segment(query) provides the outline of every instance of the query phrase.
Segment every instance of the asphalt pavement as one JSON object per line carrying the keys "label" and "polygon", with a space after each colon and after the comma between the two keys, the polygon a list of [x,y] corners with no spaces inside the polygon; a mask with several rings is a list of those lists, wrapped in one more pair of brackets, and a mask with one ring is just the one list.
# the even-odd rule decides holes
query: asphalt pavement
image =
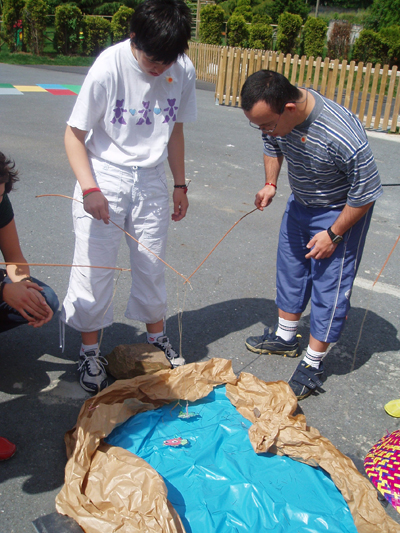
{"label": "asphalt pavement", "polygon": [[[399,267],[400,245],[396,247],[385,264],[400,232],[400,138],[380,133],[370,133],[370,141],[382,178],[384,194],[375,207],[363,258],[352,295],[352,306],[344,332],[325,360],[327,378],[323,393],[311,396],[298,404],[309,425],[315,427],[342,452],[351,458],[364,476],[363,460],[370,448],[385,434],[399,428],[400,420],[386,415],[384,403],[400,397],[400,271]],[[0,434],[17,444],[17,454],[10,460],[0,464],[0,533],[34,532],[32,522],[55,511],[54,499],[62,486],[66,459],[63,436],[75,423],[81,405],[88,396],[77,383],[76,364],[80,342],[79,333],[67,328],[65,352],[60,351],[58,317],[39,330],[24,326],[0,335]],[[249,372],[266,381],[288,380],[299,360],[253,354],[243,345],[247,336],[261,334],[265,326],[273,326],[277,319],[275,303],[275,262],[279,224],[289,192],[286,169],[284,165],[276,197],[271,206],[263,212],[254,212],[237,224],[193,277],[189,288],[172,270],[167,269],[167,286],[169,302],[167,329],[173,344],[180,345],[178,319],[182,311],[182,351],[188,363],[216,357],[231,359],[235,373]],[[228,230],[244,215],[253,209],[254,196],[263,184],[262,144],[258,132],[251,129],[241,109],[215,105],[213,92],[207,84],[198,83],[198,121],[185,126],[187,178],[191,180],[189,190],[190,207],[186,219],[170,225],[167,263],[188,277]],[[70,200],[57,197],[35,198],[44,194],[72,195],[75,180],[68,163],[63,144],[65,124],[75,102],[75,96],[56,96],[49,93],[25,92],[20,95],[0,95],[0,150],[15,159],[21,180],[11,196],[22,248],[28,262],[61,265],[71,264],[74,244]],[[124,318],[126,295],[130,288],[129,273],[116,274],[115,323],[103,333],[102,353],[107,354],[117,345],[146,341],[144,325]],[[0,83],[21,86],[44,84],[81,85],[86,69],[54,69],[0,64]],[[32,274],[52,286],[62,302],[68,285],[69,268],[61,266],[32,266]],[[307,346],[309,313],[307,309],[300,323],[303,349]],[[117,266],[129,266],[127,247],[122,243]],[[400,524],[399,514],[388,504],[386,511]]]}

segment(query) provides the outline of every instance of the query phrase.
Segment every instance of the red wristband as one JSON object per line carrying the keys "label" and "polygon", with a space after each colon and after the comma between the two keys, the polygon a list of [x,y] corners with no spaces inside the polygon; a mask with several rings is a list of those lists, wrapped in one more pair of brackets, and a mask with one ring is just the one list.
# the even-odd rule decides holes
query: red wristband
{"label": "red wristband", "polygon": [[273,183],[269,182],[268,182],[264,184],[266,185],[264,186],[270,185],[268,186],[272,186],[276,189],[277,189],[277,185]]}
{"label": "red wristband", "polygon": [[95,188],[91,188],[84,191],[83,192],[83,198],[84,198],[89,194],[93,193],[94,192],[101,192],[101,189],[96,187]]}

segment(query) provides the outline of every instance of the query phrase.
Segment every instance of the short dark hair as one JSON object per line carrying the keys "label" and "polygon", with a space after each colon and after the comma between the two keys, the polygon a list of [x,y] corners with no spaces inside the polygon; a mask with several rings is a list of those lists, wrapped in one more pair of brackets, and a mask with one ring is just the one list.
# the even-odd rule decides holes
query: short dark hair
{"label": "short dark hair", "polygon": [[241,107],[246,111],[250,111],[257,102],[262,101],[268,104],[275,113],[281,114],[286,104],[290,102],[296,102],[301,98],[301,94],[300,90],[289,82],[283,75],[273,71],[264,69],[254,73],[248,77],[243,86],[241,92]]}
{"label": "short dark hair", "polygon": [[143,51],[148,57],[155,61],[159,61],[165,64],[169,64],[175,62],[188,48],[188,42],[191,37],[191,27],[192,17],[190,9],[183,0],[146,0],[136,8],[131,20],[130,27],[130,32],[135,34],[131,39],[131,43],[139,50]]}
{"label": "short dark hair", "polygon": [[5,184],[5,193],[9,193],[13,188],[15,182],[19,180],[18,176],[18,172],[15,168],[15,162],[9,159],[0,151],[0,184]]}

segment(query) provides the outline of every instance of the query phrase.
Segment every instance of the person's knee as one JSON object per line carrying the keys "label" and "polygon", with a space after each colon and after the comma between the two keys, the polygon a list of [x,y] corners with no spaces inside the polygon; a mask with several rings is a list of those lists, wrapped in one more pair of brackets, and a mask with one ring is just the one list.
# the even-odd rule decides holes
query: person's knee
{"label": "person's knee", "polygon": [[33,279],[34,282],[41,286],[43,290],[41,292],[45,299],[47,303],[53,312],[54,315],[56,312],[59,308],[59,301],[57,296],[53,289],[39,280]]}

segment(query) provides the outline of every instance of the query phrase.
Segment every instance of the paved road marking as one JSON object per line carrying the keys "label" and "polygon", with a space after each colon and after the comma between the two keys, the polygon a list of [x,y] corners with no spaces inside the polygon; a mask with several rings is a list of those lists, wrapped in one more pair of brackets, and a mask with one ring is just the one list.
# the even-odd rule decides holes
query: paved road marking
{"label": "paved road marking", "polygon": [[[373,286],[373,291],[379,293],[384,294],[388,294],[397,298],[400,298],[400,289],[397,287],[389,284],[378,282]],[[355,280],[354,285],[364,289],[371,290],[373,285],[373,281],[358,277]]]}

